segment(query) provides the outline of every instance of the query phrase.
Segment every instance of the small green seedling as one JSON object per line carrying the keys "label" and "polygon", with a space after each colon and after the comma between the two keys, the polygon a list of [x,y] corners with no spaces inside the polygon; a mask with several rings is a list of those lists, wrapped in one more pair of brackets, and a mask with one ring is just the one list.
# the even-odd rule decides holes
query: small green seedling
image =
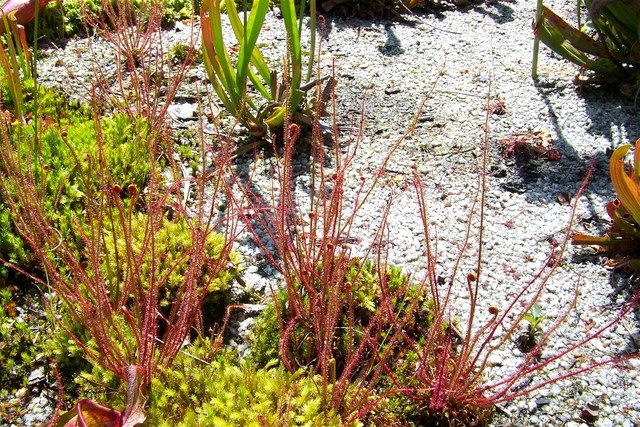
{"label": "small green seedling", "polygon": [[530,311],[523,316],[523,320],[528,322],[527,329],[517,336],[517,344],[520,350],[524,352],[529,352],[536,345],[539,338],[544,334],[540,324],[547,318],[542,315],[542,308],[539,304],[535,304],[531,307]]}

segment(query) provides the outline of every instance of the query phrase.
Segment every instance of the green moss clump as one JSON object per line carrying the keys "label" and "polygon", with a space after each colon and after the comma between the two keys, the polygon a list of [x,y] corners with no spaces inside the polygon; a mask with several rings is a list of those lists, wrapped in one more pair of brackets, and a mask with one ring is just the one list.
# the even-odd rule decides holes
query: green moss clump
{"label": "green moss clump", "polygon": [[[178,291],[184,282],[189,260],[183,256],[192,248],[192,232],[185,220],[171,221],[162,217],[161,223],[153,232],[154,253],[157,255],[154,260],[156,271],[150,272],[152,252],[148,251],[137,269],[143,285],[147,286],[153,272],[156,281],[161,282],[159,302],[160,308],[168,308],[175,299]],[[137,256],[147,237],[149,218],[145,213],[134,213],[128,226],[130,231],[128,237],[123,231],[122,225],[117,223],[113,229],[105,231],[105,256],[106,264],[104,268],[114,289],[118,286],[125,274],[125,269],[129,267],[122,259],[127,249],[127,237]],[[237,271],[234,266],[241,265],[241,257],[235,252],[231,252],[228,260],[220,260],[226,244],[225,237],[218,232],[210,232],[206,240],[205,247],[205,257],[215,263],[222,262],[226,267],[213,278],[206,269],[202,273],[201,284],[207,284],[209,295],[205,303],[216,306],[220,312],[224,305],[229,302],[231,297],[229,291],[231,281]]]}
{"label": "green moss clump", "polygon": [[198,339],[195,343],[185,348],[170,367],[153,380],[149,401],[148,419],[145,425],[162,427],[208,425],[224,427],[277,425],[316,426],[341,426],[342,422],[336,414],[323,408],[320,396],[313,379],[305,372],[288,373],[282,366],[269,365],[260,369],[245,361],[238,361],[232,352],[226,351],[216,354],[212,343],[207,339]]}
{"label": "green moss clump", "polygon": [[194,52],[191,51],[192,47],[187,44],[183,43],[178,43],[169,50],[168,55],[170,62],[175,65],[178,65],[182,63],[187,60],[188,56],[193,59],[193,64],[203,64],[202,50],[197,50]]}
{"label": "green moss clump", "polygon": [[[97,167],[98,151],[96,124],[86,108],[73,108],[68,105],[65,98],[57,93],[41,88],[38,107],[40,114],[39,129],[35,131],[33,122],[27,124],[13,123],[9,136],[23,163],[24,170],[32,169],[35,176],[41,177],[45,213],[62,236],[72,244],[83,246],[76,228],[84,222],[86,195],[97,191],[100,185]],[[110,118],[102,118],[100,123],[106,167],[113,181],[125,187],[131,183],[140,189],[144,188],[150,171],[148,149],[146,141],[151,131],[144,119],[134,123],[125,115],[117,114]],[[4,196],[0,194],[0,258],[27,269],[31,266],[32,258],[23,241],[11,223],[11,216]],[[34,108],[30,100],[26,108]]]}
{"label": "green moss clump", "polygon": [[[106,21],[106,17],[103,12],[102,0],[66,0],[62,2],[56,2],[48,5],[41,13],[39,29],[39,34],[51,37],[71,37],[83,34],[86,30],[85,17],[89,15]],[[192,0],[161,0],[162,14],[162,27],[168,27],[179,21],[190,19],[199,13],[201,1],[196,0],[194,9]],[[132,5],[137,9],[141,7],[142,0],[131,0]],[[117,5],[116,1],[112,0],[112,4]]]}
{"label": "green moss clump", "polygon": [[13,286],[3,286],[0,290],[0,365],[4,368],[0,369],[0,389],[15,392],[18,388],[26,386],[28,373],[33,369],[33,362],[38,355],[34,344],[42,341],[36,336],[40,334],[34,331],[38,325],[33,314],[17,312],[17,305],[24,296],[18,295],[17,288]]}
{"label": "green moss clump", "polygon": [[[344,359],[351,349],[346,348],[351,339],[355,348],[359,345],[364,330],[380,306],[381,291],[380,286],[380,277],[373,262],[353,259],[345,275],[344,281],[349,283],[349,287],[344,287],[343,294],[338,298],[342,301],[353,301],[353,331],[349,324],[346,304],[342,306],[343,315],[336,327],[334,350],[338,374],[344,364]],[[408,283],[408,278],[399,267],[389,266],[385,274],[385,285],[387,292],[399,294],[392,301],[396,315],[401,318],[407,309],[413,304],[417,302],[416,310],[405,326],[407,333],[417,337],[422,336],[429,327],[433,318],[431,300],[418,285]],[[292,317],[286,291],[280,291],[274,299],[279,306],[276,311],[273,300],[257,321],[252,338],[252,352],[250,357],[260,366],[279,356],[280,346],[280,322],[286,324]],[[289,348],[297,354],[293,359],[300,361],[314,361],[318,356],[307,337],[309,332],[300,323],[289,334],[290,343]],[[298,291],[302,296],[305,304],[310,304],[309,299],[301,286]],[[279,311],[281,318],[276,315]]]}

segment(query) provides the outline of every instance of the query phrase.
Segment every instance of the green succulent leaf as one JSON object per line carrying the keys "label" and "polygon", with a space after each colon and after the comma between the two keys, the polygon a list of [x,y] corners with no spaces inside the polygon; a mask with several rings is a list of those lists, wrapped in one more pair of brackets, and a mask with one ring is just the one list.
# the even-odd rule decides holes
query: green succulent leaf
{"label": "green succulent leaf", "polygon": [[590,61],[586,54],[587,53],[602,57],[607,57],[607,51],[606,47],[584,33],[576,29],[565,21],[559,16],[546,7],[543,7],[542,14],[542,19],[537,30],[537,34],[541,40],[555,51],[571,61],[582,66],[588,66]]}

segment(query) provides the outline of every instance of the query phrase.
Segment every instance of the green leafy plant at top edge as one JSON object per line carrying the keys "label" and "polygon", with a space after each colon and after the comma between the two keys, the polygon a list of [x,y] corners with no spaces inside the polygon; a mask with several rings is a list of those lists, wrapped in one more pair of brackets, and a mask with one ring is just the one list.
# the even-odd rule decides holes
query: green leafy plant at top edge
{"label": "green leafy plant at top edge", "polygon": [[[0,17],[1,19],[0,24],[5,30],[4,36],[0,42],[0,68],[2,80],[2,102],[9,105],[16,120],[24,121],[25,108],[24,107],[24,80],[33,79],[32,60],[31,53],[27,41],[25,32],[23,26],[18,24],[14,12],[8,15],[3,12]],[[5,98],[5,91],[9,97]]]}
{"label": "green leafy plant at top edge", "polygon": [[[240,45],[236,60],[232,60],[232,56],[225,45],[222,28],[221,0],[204,0],[201,13],[203,58],[210,81],[219,97],[230,114],[238,119],[252,134],[260,137],[265,136],[268,130],[279,126],[298,113],[307,91],[315,86],[315,81],[302,86],[302,58],[300,24],[296,16],[294,0],[281,0],[280,5],[287,34],[287,47],[282,78],[279,82],[277,71],[269,68],[257,45],[257,41],[261,31],[269,5],[269,0],[257,0],[253,2],[250,10],[241,18],[234,2],[226,2],[226,9],[236,39]],[[249,80],[257,90],[256,98],[247,92]],[[315,15],[315,2],[311,2],[312,6],[311,15]],[[315,34],[315,25],[312,25],[311,32]],[[313,51],[309,59],[313,61]]]}
{"label": "green leafy plant at top edge", "polygon": [[637,172],[640,165],[640,138],[635,145],[633,163],[628,166],[630,171],[626,172],[624,159],[631,148],[629,144],[620,146],[614,151],[610,159],[610,176],[617,198],[607,203],[606,210],[611,222],[608,228],[603,235],[596,236],[579,233],[574,233],[572,237],[572,244],[582,246],[595,246],[608,257],[608,265],[614,268],[621,268],[636,277],[640,269],[640,177]]}
{"label": "green leafy plant at top edge", "polygon": [[[541,41],[558,54],[586,70],[586,83],[607,83],[630,84],[638,90],[638,69],[640,65],[640,35],[637,30],[640,24],[640,8],[631,3],[618,0],[586,0],[585,4],[589,11],[589,23],[582,28],[592,28],[589,32],[574,27],[539,2],[534,29],[536,39]],[[534,74],[536,69],[537,53],[534,49]]]}

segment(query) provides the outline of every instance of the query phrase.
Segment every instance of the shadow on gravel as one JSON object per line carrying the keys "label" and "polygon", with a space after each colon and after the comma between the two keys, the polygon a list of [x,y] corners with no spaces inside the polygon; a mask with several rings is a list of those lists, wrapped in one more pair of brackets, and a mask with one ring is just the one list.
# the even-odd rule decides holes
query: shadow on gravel
{"label": "shadow on gravel", "polygon": [[[249,138],[244,142],[252,148],[235,158],[234,169],[238,185],[243,187],[248,199],[244,201],[243,211],[244,221],[248,224],[261,236],[261,240],[275,260],[279,261],[282,258],[272,237],[277,235],[277,231],[274,227],[274,215],[280,201],[281,189],[276,164],[282,162],[282,134],[276,136],[276,143],[259,144]],[[311,197],[312,191],[308,179],[313,168],[312,163],[316,161],[311,148],[309,132],[303,132],[296,142],[293,154],[293,168],[291,172],[291,185],[290,191],[297,193],[296,199],[301,198],[305,200]],[[260,252],[255,261],[259,268],[263,268],[269,265],[267,258]],[[325,167],[330,168],[334,166],[329,155],[325,153],[324,161]],[[261,243],[256,240],[255,236],[251,235],[250,240],[262,250]],[[270,182],[271,187],[262,188],[257,184],[266,182]],[[301,206],[294,206],[291,211],[299,212],[305,209]],[[325,149],[334,142],[325,140]],[[329,195],[332,190],[328,185],[324,191]],[[301,218],[290,218],[291,223],[298,222]],[[274,185],[274,180],[279,183]]]}
{"label": "shadow on gravel", "polygon": [[637,106],[634,106],[634,100],[623,96],[616,88],[590,88],[584,90],[582,94],[590,122],[587,129],[591,135],[604,137],[612,141],[611,149],[615,149],[619,145],[625,142],[622,138],[626,137],[629,141],[633,142],[640,137],[640,111]]}
{"label": "shadow on gravel", "polygon": [[[585,114],[575,118],[576,123],[571,123],[571,118],[567,118],[560,122],[550,95],[554,89],[553,85],[542,82],[536,84],[540,97],[547,106],[548,115],[558,136],[554,144],[563,152],[563,160],[568,166],[567,173],[555,172],[553,179],[577,187],[589,167],[592,157],[595,161],[595,169],[582,197],[582,206],[587,210],[578,216],[573,226],[574,231],[594,235],[600,235],[606,230],[610,218],[605,211],[606,202],[615,198],[609,174],[609,159],[614,149],[621,144],[636,141],[640,136],[640,115],[637,109],[632,105],[633,101],[624,97],[614,89],[594,88],[585,89],[581,94],[584,101]],[[628,300],[632,297],[634,285],[638,280],[625,272],[610,271],[609,276],[611,306]],[[610,144],[603,150],[594,151],[591,158],[580,156],[573,147],[580,141],[572,140],[570,133],[572,126],[584,127],[594,140],[605,140]],[[578,264],[594,264],[604,269],[605,257],[594,250],[586,248],[573,255],[571,262]],[[640,347],[640,334],[637,340],[629,340],[627,351],[637,351]],[[640,326],[639,310],[634,311],[635,323]],[[541,191],[537,185],[535,192]],[[586,123],[577,123],[586,119]],[[582,90],[576,87],[572,90]]]}
{"label": "shadow on gravel", "polygon": [[396,35],[393,30],[393,24],[386,24],[384,26],[387,38],[384,44],[378,48],[381,53],[386,56],[397,56],[405,53],[405,50],[402,46],[401,42]]}
{"label": "shadow on gravel", "polygon": [[476,11],[491,18],[497,23],[506,23],[514,20],[514,11],[508,4],[516,0],[499,0],[483,1],[474,0],[470,2],[466,0],[454,1],[454,3],[461,3],[460,7],[446,2],[440,2],[419,8],[402,14],[397,12],[390,16],[377,16],[373,17],[368,14],[358,14],[357,11],[348,13],[327,13],[320,10],[320,15],[326,19],[327,24],[324,35],[327,39],[332,30],[339,30],[345,28],[354,28],[371,30],[383,26],[387,34],[387,41],[381,48],[381,52],[386,55],[398,55],[391,50],[401,44],[393,32],[394,25],[413,26],[427,17],[442,21],[447,18],[447,12],[460,13],[466,13],[470,11]]}
{"label": "shadow on gravel", "polygon": [[474,7],[474,10],[483,15],[489,16],[491,18],[497,23],[506,23],[510,22],[514,20],[514,13],[513,8],[506,4],[511,2],[509,1],[491,1],[486,3],[488,7]]}

